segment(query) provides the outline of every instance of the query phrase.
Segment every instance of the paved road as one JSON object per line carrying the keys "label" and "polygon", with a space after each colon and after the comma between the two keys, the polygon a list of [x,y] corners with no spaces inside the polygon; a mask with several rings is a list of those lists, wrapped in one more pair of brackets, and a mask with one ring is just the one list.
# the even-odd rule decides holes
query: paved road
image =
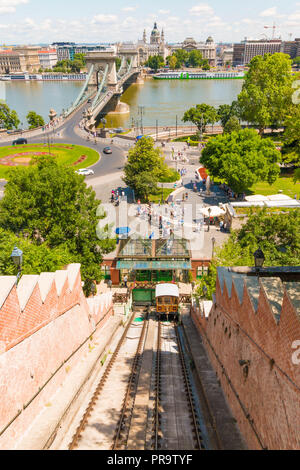
{"label": "paved road", "polygon": [[[125,155],[128,148],[126,142],[120,142],[120,145],[112,144],[107,140],[98,138],[96,143],[92,140],[87,140],[85,131],[79,129],[78,123],[82,117],[82,109],[75,113],[73,117],[49,134],[28,138],[28,143],[47,143],[49,137],[50,143],[63,143],[81,145],[97,150],[101,156],[100,160],[96,164],[91,167],[94,171],[94,175],[86,177],[86,181],[89,185],[89,180],[93,181],[92,185],[96,193],[97,197],[104,201],[108,200],[112,188],[122,187],[123,184],[121,179],[123,167],[126,159]],[[112,154],[103,154],[103,148],[108,145],[112,147]],[[3,195],[3,189],[6,182],[0,181],[0,199]],[[1,142],[0,147],[9,145],[9,142]]]}

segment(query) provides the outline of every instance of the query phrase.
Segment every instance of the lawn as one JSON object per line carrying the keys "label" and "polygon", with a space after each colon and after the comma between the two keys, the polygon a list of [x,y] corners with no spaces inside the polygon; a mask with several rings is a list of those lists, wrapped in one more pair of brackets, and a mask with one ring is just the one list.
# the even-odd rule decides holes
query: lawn
{"label": "lawn", "polygon": [[[7,178],[10,169],[20,166],[28,166],[33,158],[45,155],[45,156],[49,155],[49,149],[48,144],[28,144],[30,145],[9,146],[0,148],[0,178]],[[72,166],[77,169],[89,167],[97,162],[100,157],[99,153],[95,150],[86,147],[69,144],[55,144],[50,146],[50,155],[56,157],[59,163],[63,165]]]}
{"label": "lawn", "polygon": [[149,196],[149,200],[154,203],[157,203],[162,202],[162,190],[163,192],[163,201],[165,201],[168,197],[174,190],[174,188],[162,188],[159,192],[158,194]]}
{"label": "lawn", "polygon": [[300,187],[300,182],[294,183],[293,180],[293,175],[285,175],[279,177],[275,183],[271,185],[265,182],[260,182],[254,185],[246,194],[260,194],[266,196],[276,194],[282,189],[282,193],[294,198],[296,193],[299,199]]}

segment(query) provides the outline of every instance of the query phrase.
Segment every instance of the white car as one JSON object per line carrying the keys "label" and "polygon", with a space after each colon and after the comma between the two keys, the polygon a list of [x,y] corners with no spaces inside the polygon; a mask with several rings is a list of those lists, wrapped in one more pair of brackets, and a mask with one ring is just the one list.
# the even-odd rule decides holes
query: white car
{"label": "white car", "polygon": [[86,176],[90,175],[94,175],[94,171],[91,169],[80,169],[74,172],[77,173],[77,174]]}

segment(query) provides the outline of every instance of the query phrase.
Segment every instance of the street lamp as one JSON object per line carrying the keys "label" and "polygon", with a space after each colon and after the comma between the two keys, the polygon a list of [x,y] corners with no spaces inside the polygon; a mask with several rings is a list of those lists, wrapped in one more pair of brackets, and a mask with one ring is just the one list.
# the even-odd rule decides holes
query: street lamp
{"label": "street lamp", "polygon": [[212,243],[212,259],[214,256],[214,248],[216,241],[215,237],[214,237],[211,239]]}
{"label": "street lamp", "polygon": [[263,265],[265,260],[265,256],[262,250],[259,247],[259,249],[255,251],[254,256],[255,266],[257,271],[259,271],[260,267],[261,269]]}
{"label": "street lamp", "polygon": [[17,285],[22,269],[23,253],[21,249],[20,249],[15,246],[11,254],[11,257],[13,262],[18,269],[16,283]]}
{"label": "street lamp", "polygon": [[209,216],[208,219],[209,219],[208,222],[208,230],[207,230],[209,233],[210,229],[210,219],[211,209],[209,206],[208,211]]}

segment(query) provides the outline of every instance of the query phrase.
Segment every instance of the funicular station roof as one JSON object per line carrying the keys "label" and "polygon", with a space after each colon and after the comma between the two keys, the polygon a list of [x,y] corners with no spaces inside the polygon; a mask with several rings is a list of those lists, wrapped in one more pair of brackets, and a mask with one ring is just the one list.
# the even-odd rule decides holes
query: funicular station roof
{"label": "funicular station roof", "polygon": [[119,249],[116,256],[117,260],[117,269],[146,270],[161,270],[180,269],[187,270],[191,269],[191,252],[188,240],[171,237],[168,239],[144,239],[140,238],[136,239],[130,238],[120,240],[119,245]]}

